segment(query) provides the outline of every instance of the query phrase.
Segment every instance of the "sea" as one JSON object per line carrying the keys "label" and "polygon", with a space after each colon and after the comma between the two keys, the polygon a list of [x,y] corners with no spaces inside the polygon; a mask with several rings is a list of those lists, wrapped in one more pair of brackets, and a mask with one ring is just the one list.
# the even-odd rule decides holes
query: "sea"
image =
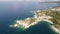
{"label": "sea", "polygon": [[34,15],[32,11],[41,10],[47,9],[54,6],[59,6],[60,4],[58,3],[47,3],[33,2],[23,2],[25,1],[21,2],[11,2],[7,1],[3,1],[1,2],[0,3],[0,34],[55,34],[57,33],[53,31],[49,26],[50,24],[48,22],[42,21],[39,23],[33,26],[32,26],[25,30],[21,30],[23,29],[9,27],[9,25],[14,24],[16,20],[20,20],[23,19],[21,20],[25,19],[29,17],[33,17]]}

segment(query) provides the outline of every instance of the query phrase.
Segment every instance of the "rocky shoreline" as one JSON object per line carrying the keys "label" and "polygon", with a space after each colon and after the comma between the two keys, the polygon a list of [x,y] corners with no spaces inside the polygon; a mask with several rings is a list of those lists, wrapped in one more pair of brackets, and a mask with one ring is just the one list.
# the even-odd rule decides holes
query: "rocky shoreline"
{"label": "rocky shoreline", "polygon": [[40,10],[34,11],[34,17],[33,18],[29,18],[29,17],[23,20],[18,20],[17,19],[16,24],[12,25],[9,26],[12,27],[18,27],[19,28],[21,26],[25,27],[23,28],[25,29],[29,28],[31,26],[36,24],[40,21],[46,21],[50,23],[51,24],[51,28],[56,32],[60,34],[60,26],[59,28],[60,24],[60,6],[56,6],[58,7],[53,7],[47,10]]}

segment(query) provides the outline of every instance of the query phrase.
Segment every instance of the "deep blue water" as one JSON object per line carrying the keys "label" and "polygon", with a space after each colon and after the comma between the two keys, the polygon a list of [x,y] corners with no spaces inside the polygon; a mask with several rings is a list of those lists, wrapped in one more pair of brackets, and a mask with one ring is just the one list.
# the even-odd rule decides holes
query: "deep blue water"
{"label": "deep blue water", "polygon": [[[60,5],[57,3],[46,3],[32,2],[0,2],[0,34],[25,34],[23,33],[28,34],[55,34],[54,31],[53,33],[51,29],[50,31],[50,29],[47,24],[48,23],[40,24],[36,25],[32,27],[31,28],[26,30],[22,32],[21,31],[17,32],[16,33],[16,29],[12,28],[9,27],[10,24],[14,23],[14,20],[23,19],[27,18],[28,17],[32,17],[33,15],[34,14],[29,12],[31,11],[43,9],[49,8],[50,7]],[[32,30],[32,31],[31,32],[31,30]]]}

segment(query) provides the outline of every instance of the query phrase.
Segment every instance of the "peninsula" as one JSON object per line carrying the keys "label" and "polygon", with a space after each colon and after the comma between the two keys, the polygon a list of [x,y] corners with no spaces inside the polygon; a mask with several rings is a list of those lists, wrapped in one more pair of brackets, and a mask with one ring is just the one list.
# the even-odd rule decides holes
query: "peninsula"
{"label": "peninsula", "polygon": [[29,28],[31,26],[35,25],[41,21],[46,21],[50,23],[51,25],[50,24],[51,29],[60,34],[60,6],[56,6],[58,7],[53,7],[47,10],[37,10],[33,12],[34,14],[34,16],[30,18],[30,17],[27,18],[23,20],[17,20],[15,24],[9,26],[12,27],[20,28],[21,26],[25,29]]}

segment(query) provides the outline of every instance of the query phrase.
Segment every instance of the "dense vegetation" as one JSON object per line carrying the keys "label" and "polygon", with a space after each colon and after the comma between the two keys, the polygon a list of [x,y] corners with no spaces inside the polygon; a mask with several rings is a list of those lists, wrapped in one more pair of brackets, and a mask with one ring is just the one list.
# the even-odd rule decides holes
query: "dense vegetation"
{"label": "dense vegetation", "polygon": [[53,19],[51,20],[57,28],[58,27],[60,26],[60,11],[56,11],[48,10],[44,10],[41,12],[45,12],[46,15],[49,15],[53,17]]}

